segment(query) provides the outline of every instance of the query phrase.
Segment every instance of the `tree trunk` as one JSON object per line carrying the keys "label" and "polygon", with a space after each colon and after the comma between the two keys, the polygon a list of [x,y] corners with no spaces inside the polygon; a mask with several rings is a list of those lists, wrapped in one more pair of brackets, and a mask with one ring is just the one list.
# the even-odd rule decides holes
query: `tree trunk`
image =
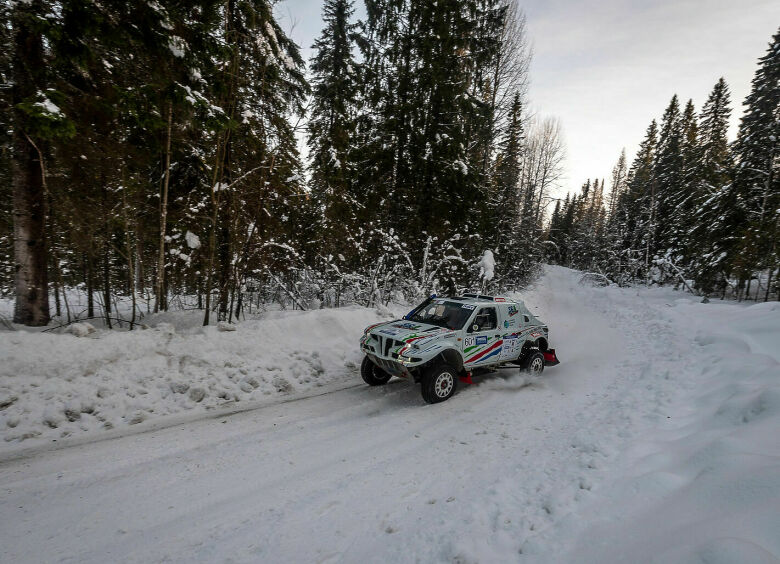
{"label": "tree trunk", "polygon": [[61,308],[60,299],[59,286],[55,277],[54,286],[55,308],[55,314],[57,318],[61,318]]}
{"label": "tree trunk", "polygon": [[[230,322],[229,316],[232,312],[232,304],[229,305],[230,295],[232,287],[233,273],[232,257],[233,253],[232,220],[232,209],[233,199],[231,191],[227,190],[225,194],[223,208],[220,212],[221,217],[218,235],[219,286],[219,297],[218,320]],[[232,140],[228,138],[225,145],[222,169],[222,183],[229,186],[233,178],[231,162],[232,158]]]}
{"label": "tree trunk", "polygon": [[101,184],[103,216],[104,237],[103,246],[103,289],[104,311],[107,327],[112,329],[111,318],[110,272],[110,226],[108,216],[108,190],[106,185],[107,181],[104,172],[101,176]]}
{"label": "tree trunk", "polygon": [[165,289],[164,281],[165,273],[165,241],[167,225],[167,216],[168,194],[170,175],[171,147],[172,115],[172,103],[169,103],[167,124],[166,152],[164,178],[160,208],[160,236],[158,262],[156,285],[156,293],[155,312],[159,311],[160,307],[164,307],[163,293]]}
{"label": "tree trunk", "polygon": [[42,36],[27,24],[41,9],[40,2],[25,3],[19,2],[14,5],[13,12],[14,39],[12,103],[15,108],[13,116],[13,146],[12,171],[14,242],[14,271],[15,301],[14,322],[30,326],[42,326],[47,324],[50,318],[48,296],[45,187],[43,158],[25,131],[26,115],[15,105],[34,96],[39,88],[32,73],[41,73],[44,68]]}
{"label": "tree trunk", "polygon": [[219,268],[219,298],[218,321],[226,321],[228,313],[228,295],[230,287],[231,278],[230,251],[230,230],[228,225],[229,217],[222,217],[221,224],[219,230],[218,256]]}
{"label": "tree trunk", "polygon": [[87,311],[87,317],[94,317],[94,286],[93,265],[91,252],[86,253],[86,265],[87,273],[86,271]]}
{"label": "tree trunk", "polygon": [[112,328],[111,321],[110,283],[110,275],[109,246],[107,241],[104,246],[103,267],[103,289],[104,311],[107,325],[110,330]]}
{"label": "tree trunk", "polygon": [[125,243],[125,247],[127,255],[128,278],[129,290],[131,297],[131,322],[129,328],[132,332],[136,318],[136,297],[135,274],[133,259],[133,247],[131,239],[127,205],[127,191],[128,189],[123,170],[122,181],[122,203]]}
{"label": "tree trunk", "polygon": [[64,281],[59,263],[59,259],[55,252],[54,261],[55,271],[59,285],[62,289],[62,293],[63,301],[65,306],[67,318],[67,322],[70,323],[71,321],[71,315],[67,295],[67,290]]}

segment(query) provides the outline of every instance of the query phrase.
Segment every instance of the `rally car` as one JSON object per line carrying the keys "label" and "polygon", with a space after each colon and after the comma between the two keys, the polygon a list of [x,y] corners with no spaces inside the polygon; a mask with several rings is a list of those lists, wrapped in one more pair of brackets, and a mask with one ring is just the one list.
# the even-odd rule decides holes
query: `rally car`
{"label": "rally car", "polygon": [[458,382],[472,383],[472,373],[514,365],[539,376],[546,366],[559,364],[554,349],[549,348],[548,327],[534,316],[522,302],[503,297],[496,297],[474,294],[465,294],[457,297],[443,298],[431,296],[401,319],[369,326],[360,341],[361,352],[366,353],[361,365],[361,375],[365,382],[373,386],[386,384],[393,376],[408,378],[420,383],[423,399],[429,403],[441,402],[451,397],[455,392]]}

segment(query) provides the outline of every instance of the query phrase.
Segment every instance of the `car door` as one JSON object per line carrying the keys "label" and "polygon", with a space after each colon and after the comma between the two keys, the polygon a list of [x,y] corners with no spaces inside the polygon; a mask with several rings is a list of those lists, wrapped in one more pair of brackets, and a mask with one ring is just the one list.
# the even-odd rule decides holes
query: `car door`
{"label": "car door", "polygon": [[505,361],[511,361],[515,360],[520,356],[522,347],[523,340],[520,333],[523,327],[523,316],[516,303],[508,303],[499,307],[499,313],[503,319],[499,319],[499,328],[502,328],[503,333],[502,337],[503,341],[500,356],[500,360]]}
{"label": "car door", "polygon": [[467,329],[467,333],[463,341],[463,352],[464,364],[468,367],[472,367],[497,362],[500,354],[503,341],[499,325],[498,312],[496,306],[484,306],[478,308],[474,316],[470,321]]}

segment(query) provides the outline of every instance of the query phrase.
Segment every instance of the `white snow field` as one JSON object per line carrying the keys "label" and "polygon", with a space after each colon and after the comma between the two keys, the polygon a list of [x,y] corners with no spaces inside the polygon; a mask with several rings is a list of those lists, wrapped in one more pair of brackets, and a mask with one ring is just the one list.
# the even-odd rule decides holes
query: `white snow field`
{"label": "white snow field", "polygon": [[[94,401],[93,413],[107,412],[115,427],[108,432],[99,425],[80,427],[63,415],[56,430],[20,413],[18,425],[0,429],[10,440],[0,450],[0,562],[482,562],[631,562],[762,563],[780,560],[780,305],[701,302],[672,290],[601,288],[580,285],[578,272],[548,266],[542,280],[521,297],[550,325],[551,341],[562,363],[533,382],[512,370],[485,377],[441,405],[425,405],[417,387],[399,379],[377,389],[363,385],[356,368],[358,334],[378,313],[357,308],[270,316],[264,320],[241,323],[236,332],[154,331],[93,336],[0,334],[3,386],[18,398],[0,414],[23,402],[39,416],[69,392],[73,403]],[[131,426],[123,418],[128,400],[102,404],[95,396],[102,385],[118,396],[140,384],[158,398],[134,405],[136,411],[155,406],[144,422]],[[180,393],[164,393],[166,382],[190,379],[208,392],[199,403]],[[218,389],[234,392],[247,377],[256,377],[258,386],[239,402],[218,407]],[[21,442],[16,428],[42,431]],[[49,401],[37,391],[54,379]],[[320,353],[314,372],[307,368],[314,352]],[[22,375],[37,382],[37,388],[17,382]],[[292,386],[274,386],[275,376]],[[65,440],[55,433],[70,430]]]}

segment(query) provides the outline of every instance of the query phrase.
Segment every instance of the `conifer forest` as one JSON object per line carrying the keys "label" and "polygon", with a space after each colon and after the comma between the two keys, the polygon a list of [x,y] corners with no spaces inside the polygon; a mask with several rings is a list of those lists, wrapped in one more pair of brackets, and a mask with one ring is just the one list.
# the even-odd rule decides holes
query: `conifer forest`
{"label": "conifer forest", "polygon": [[[610,177],[591,179],[565,197],[563,122],[534,114],[528,101],[532,47],[521,5],[512,0],[365,0],[365,17],[357,18],[352,0],[323,0],[321,32],[308,62],[275,15],[273,0],[103,0],[25,0],[0,5],[0,293],[16,300],[14,322],[35,327],[80,318],[104,318],[107,325],[134,323],[149,312],[201,308],[204,324],[240,319],[246,309],[271,304],[298,309],[411,302],[432,293],[512,291],[533,282],[544,262],[577,268],[608,284],[668,284],[702,297],[760,301],[777,299],[780,275],[780,30],[770,38],[765,53],[755,53],[755,72],[748,98],[732,101],[728,83],[714,75],[711,95],[698,107],[681,92],[649,123],[637,155],[620,153]],[[735,141],[727,137],[729,118],[742,115]]]}

